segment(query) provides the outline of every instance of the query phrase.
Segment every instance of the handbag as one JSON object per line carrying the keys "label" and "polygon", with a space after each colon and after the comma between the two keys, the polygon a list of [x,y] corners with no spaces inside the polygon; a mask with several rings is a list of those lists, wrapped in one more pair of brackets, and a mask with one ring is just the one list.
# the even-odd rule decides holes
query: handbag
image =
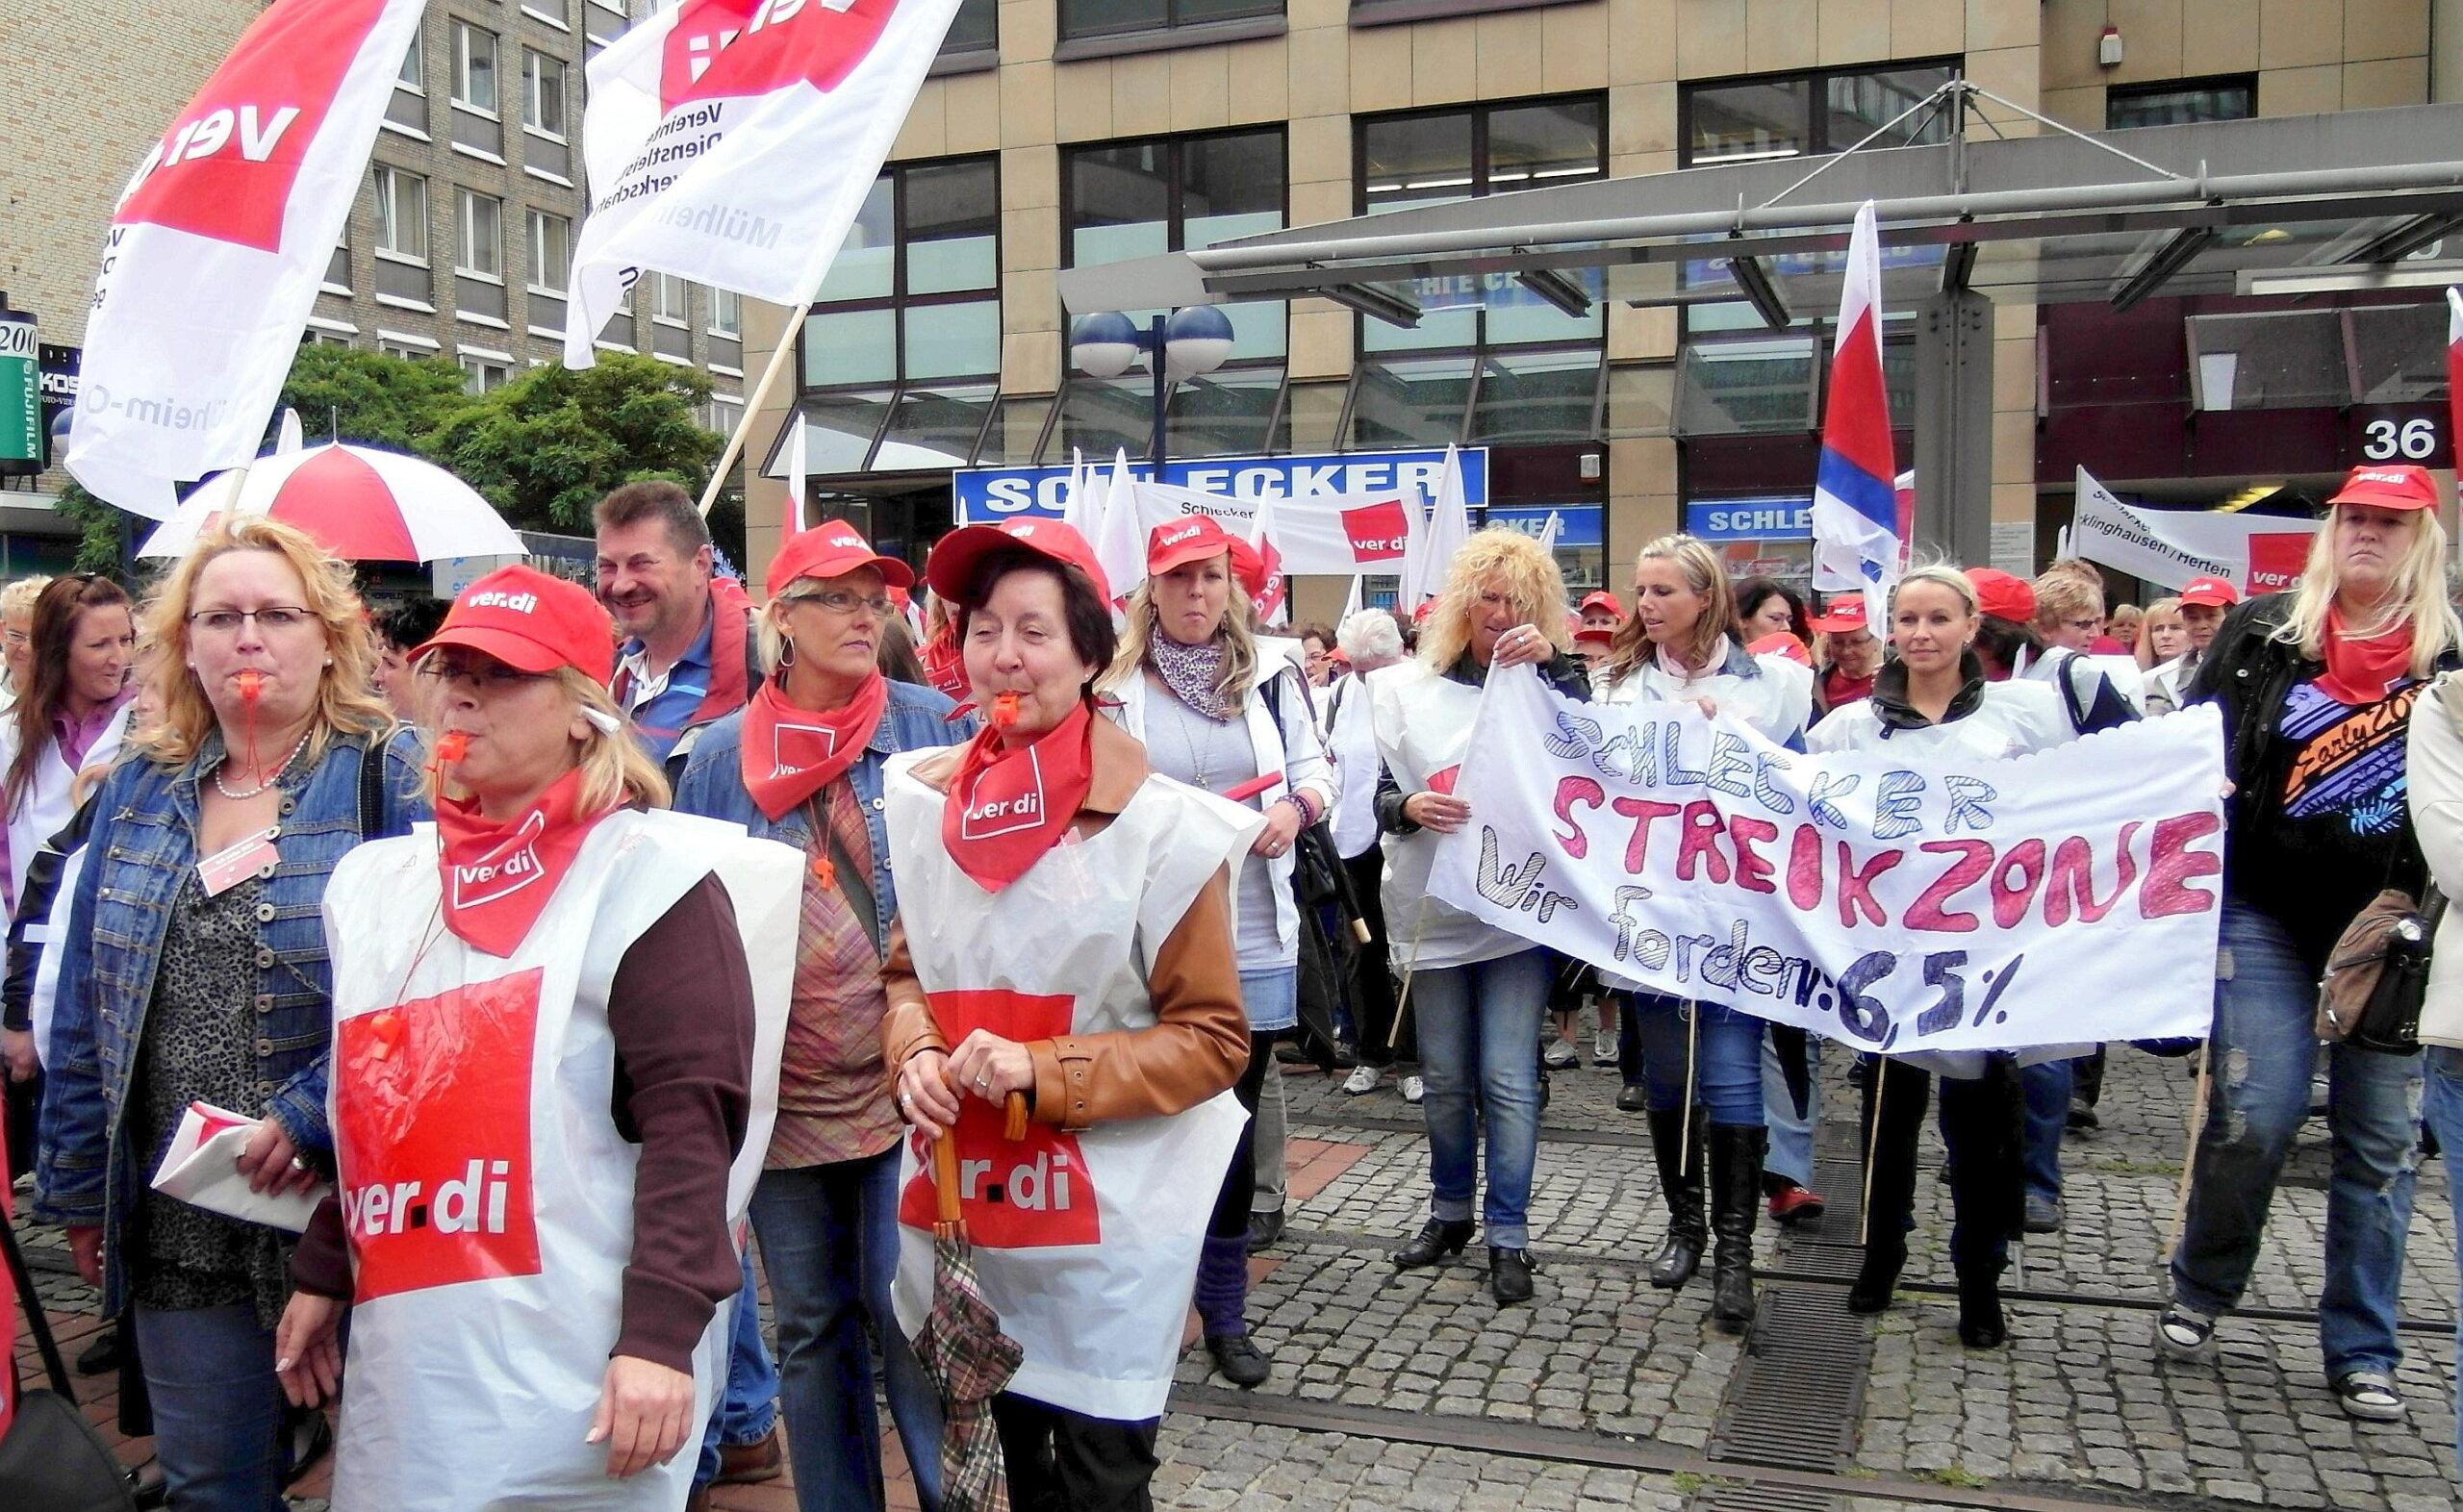
{"label": "handbag", "polygon": [[2417,903],[2412,895],[2392,887],[2382,891],[2346,928],[2329,953],[2327,969],[2320,983],[2315,1028],[2319,1038],[2379,1053],[2411,1054],[2419,1050],[2418,1029],[2428,982],[2435,934],[2448,901],[2432,882]]}
{"label": "handbag", "polygon": [[48,1327],[42,1305],[9,1224],[0,1220],[0,1260],[16,1291],[22,1322],[33,1335],[52,1384],[51,1390],[30,1389],[19,1394],[13,1418],[5,1436],[0,1436],[0,1505],[67,1512],[134,1512],[138,1505],[127,1475],[113,1451],[80,1411],[68,1373]]}

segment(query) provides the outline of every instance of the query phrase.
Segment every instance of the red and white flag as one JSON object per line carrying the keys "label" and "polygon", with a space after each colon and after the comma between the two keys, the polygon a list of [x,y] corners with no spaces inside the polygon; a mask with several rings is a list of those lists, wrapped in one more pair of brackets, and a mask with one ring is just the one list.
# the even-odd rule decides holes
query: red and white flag
{"label": "red and white flag", "polygon": [[1257,624],[1266,626],[1287,623],[1287,582],[1276,536],[1274,517],[1275,501],[1269,496],[1259,496],[1253,513],[1247,543],[1257,555],[1258,582],[1250,594]]}
{"label": "red and white flag", "polygon": [[421,20],[421,0],[278,0],[263,12],[147,156],[123,192],[102,254],[64,464],[84,486],[114,505],[158,519],[174,513],[174,486],[254,458],[360,184],[394,81]]}
{"label": "red and white flag", "polygon": [[2446,368],[2450,390],[2450,437],[2456,455],[2463,458],[2463,290],[2450,285],[2447,292],[2450,314],[2449,338],[2446,353]]}
{"label": "red and white flag", "polygon": [[653,269],[793,307],[809,301],[859,211],[943,40],[960,0],[685,0],[634,27],[590,63],[584,151],[594,200],[575,247],[564,361],[574,368],[592,365],[595,340],[642,270]]}

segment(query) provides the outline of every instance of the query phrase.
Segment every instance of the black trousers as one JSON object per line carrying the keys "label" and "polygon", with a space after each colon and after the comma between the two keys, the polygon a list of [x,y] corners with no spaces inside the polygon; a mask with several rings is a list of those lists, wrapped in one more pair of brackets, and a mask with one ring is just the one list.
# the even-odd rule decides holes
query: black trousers
{"label": "black trousers", "polygon": [[38,1122],[44,1083],[41,1072],[22,1083],[7,1081],[5,1070],[0,1070],[0,1083],[4,1083],[6,1134],[9,1161],[8,1178],[12,1180],[34,1170],[38,1151]]}
{"label": "black trousers", "polygon": [[1003,1392],[993,1399],[992,1411],[1004,1453],[1008,1487],[1014,1512],[1152,1512],[1151,1477],[1158,1463],[1155,1448],[1159,1419],[1131,1423],[1092,1418]]}
{"label": "black trousers", "polygon": [[1393,1033],[1397,1002],[1381,892],[1383,847],[1373,847],[1360,856],[1344,863],[1371,940],[1354,951],[1349,995],[1357,1054],[1362,1063],[1380,1068],[1392,1064],[1399,1056],[1411,1059],[1415,1045],[1407,1031],[1399,1048],[1389,1048],[1388,1042]]}
{"label": "black trousers", "polygon": [[[1997,1274],[2006,1262],[2008,1241],[2019,1232],[2023,1215],[2022,1100],[2013,1061],[1996,1054],[1980,1079],[1941,1078],[1940,1123],[1946,1150],[1953,1217],[1950,1249],[1955,1270]],[[1895,1059],[1880,1058],[1866,1085],[1864,1101],[1863,1136],[1871,1154],[1868,1244],[1903,1238],[1912,1213],[1918,1163],[1918,1138],[1935,1079],[1926,1071]],[[1874,1128],[1876,1099],[1880,1103],[1878,1138]]]}
{"label": "black trousers", "polygon": [[1241,1131],[1207,1229],[1210,1236],[1225,1238],[1246,1235],[1254,1194],[1256,1157],[1255,1147],[1256,1114],[1260,1098],[1263,1078],[1271,1059],[1275,1034],[1250,1032],[1251,1053],[1247,1066],[1233,1090],[1238,1102],[1250,1116]]}

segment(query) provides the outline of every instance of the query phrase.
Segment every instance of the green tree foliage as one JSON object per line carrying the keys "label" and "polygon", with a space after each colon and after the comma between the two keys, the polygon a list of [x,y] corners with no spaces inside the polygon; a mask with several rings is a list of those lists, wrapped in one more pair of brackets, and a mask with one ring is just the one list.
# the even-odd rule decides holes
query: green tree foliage
{"label": "green tree foliage", "polygon": [[71,479],[63,482],[58,498],[58,512],[77,524],[80,536],[74,570],[121,576],[123,529],[135,532],[129,542],[131,550],[153,527],[153,522],[126,514],[103,501]]}
{"label": "green tree foliage", "polygon": [[601,353],[595,366],[578,372],[558,366],[533,368],[487,395],[467,398],[423,437],[419,449],[479,490],[517,528],[588,535],[591,507],[605,493],[628,481],[669,479],[698,494],[724,441],[702,427],[697,413],[710,399],[710,384],[699,372],[634,354]]}
{"label": "green tree foliage", "polygon": [[442,358],[409,360],[373,352],[317,342],[299,347],[278,405],[298,410],[304,434],[312,442],[335,439],[404,451],[423,452],[422,440],[468,401],[465,374],[456,364]]}

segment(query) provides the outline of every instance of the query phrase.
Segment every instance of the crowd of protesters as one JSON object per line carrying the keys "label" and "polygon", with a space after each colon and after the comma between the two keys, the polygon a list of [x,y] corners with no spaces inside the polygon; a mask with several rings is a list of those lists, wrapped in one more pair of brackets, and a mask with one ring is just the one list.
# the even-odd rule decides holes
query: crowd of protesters
{"label": "crowd of protesters", "polygon": [[[441,603],[363,603],[350,568],[283,523],[224,519],[144,593],[83,573],[0,590],[10,703],[0,726],[9,1147],[116,1327],[121,1366],[144,1387],[170,1506],[266,1512],[323,1444],[321,1405],[339,1397],[338,1507],[702,1506],[713,1485],[778,1476],[789,1441],[803,1508],[885,1505],[876,1384],[925,1507],[968,1501],[943,1448],[989,1431],[1022,1508],[1142,1508],[1187,1313],[1222,1378],[1255,1388],[1280,1367],[1250,1333],[1247,1263],[1283,1225],[1282,1057],[1314,1058],[1366,1097],[1394,1071],[1426,1127],[1429,1207],[1395,1267],[1446,1265],[1479,1241],[1497,1306],[1536,1296],[1530,1208],[1551,1071],[1614,1067],[1617,1109],[1645,1118],[1665,1220],[1648,1279],[1682,1289],[1709,1257],[1713,1325],[1751,1321],[1755,1227],[1820,1218],[1812,1164],[1820,1040],[1571,963],[1430,895],[1438,847],[1476,818],[1454,789],[1486,679],[1526,667],[1573,700],[1691,703],[1787,748],[2014,758],[2199,703],[2222,709],[2230,794],[2221,951],[2178,985],[2214,995],[2213,1080],[2152,1353],[2204,1362],[2247,1288],[2320,1056],[2315,988],[2343,931],[2384,889],[2463,888],[2463,655],[2433,486],[2421,468],[2370,468],[2336,493],[2296,590],[2247,601],[2216,577],[2109,618],[2096,569],[2065,561],[2030,582],[1987,567],[1914,567],[1874,626],[1861,593],[1814,604],[1678,534],[1643,545],[1626,586],[1571,603],[1552,554],[1510,529],[1476,532],[1418,613],[1268,629],[1257,554],[1203,515],[1154,531],[1139,583],[1111,583],[1087,542],[1054,520],[959,528],[917,570],[831,521],[785,542],[756,601],[719,567],[701,516],[672,485],[630,484],[597,506],[596,592],[515,566]],[[1858,1056],[1869,1228],[1849,1308],[1888,1308],[1907,1256],[1923,1123],[1938,1082],[1961,1343],[1993,1349],[2012,1334],[1999,1285],[2014,1240],[2062,1227],[2062,1134],[2095,1122],[2106,1054],[2194,1052],[2165,1044]],[[2422,1127],[2463,1148],[2463,953],[2435,952],[2418,1055],[2331,1045],[2323,1102],[2333,1151],[2319,1314],[2326,1390],[2355,1418],[2401,1419],[2397,1302]],[[966,1399],[936,1280],[935,1206],[966,1214],[977,1287],[1018,1356],[989,1403]],[[234,1211],[164,1196],[152,1177],[201,1107],[238,1120]]]}

